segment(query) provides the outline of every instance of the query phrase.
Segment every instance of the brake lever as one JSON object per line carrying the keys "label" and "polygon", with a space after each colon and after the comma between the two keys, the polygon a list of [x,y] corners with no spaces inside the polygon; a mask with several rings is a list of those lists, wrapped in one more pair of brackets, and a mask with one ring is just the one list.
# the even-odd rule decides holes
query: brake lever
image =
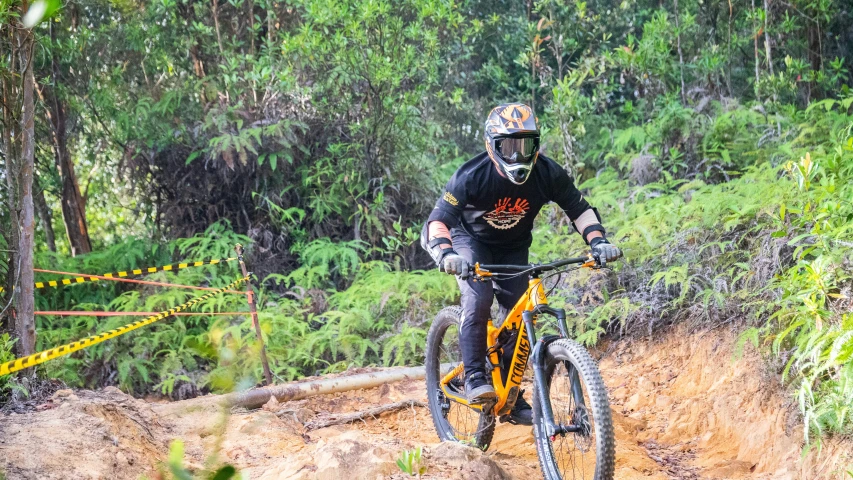
{"label": "brake lever", "polygon": [[[600,255],[590,253],[590,262],[589,260],[588,265],[591,261],[593,263],[588,267],[590,268],[598,270],[598,269],[609,268],[608,263],[605,259],[600,258]],[[621,256],[616,259],[623,257]]]}
{"label": "brake lever", "polygon": [[479,262],[469,267],[470,276],[474,282],[480,282],[485,281],[493,275],[492,273],[486,270],[481,269]]}
{"label": "brake lever", "polygon": [[580,266],[585,267],[592,269],[596,269],[606,268],[606,261],[602,262],[599,255],[592,252],[588,253],[588,261]]}

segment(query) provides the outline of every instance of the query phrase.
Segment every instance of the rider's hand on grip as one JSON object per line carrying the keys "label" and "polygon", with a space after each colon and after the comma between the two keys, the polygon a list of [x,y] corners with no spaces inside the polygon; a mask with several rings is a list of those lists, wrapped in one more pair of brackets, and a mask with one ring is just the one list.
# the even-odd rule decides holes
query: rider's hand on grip
{"label": "rider's hand on grip", "polygon": [[459,276],[462,279],[467,279],[469,275],[470,266],[467,260],[458,254],[449,254],[441,261],[445,272],[450,274]]}
{"label": "rider's hand on grip", "polygon": [[601,267],[606,267],[607,262],[611,262],[616,260],[622,256],[621,250],[617,247],[609,243],[606,238],[598,237],[591,240],[590,244],[593,256]]}

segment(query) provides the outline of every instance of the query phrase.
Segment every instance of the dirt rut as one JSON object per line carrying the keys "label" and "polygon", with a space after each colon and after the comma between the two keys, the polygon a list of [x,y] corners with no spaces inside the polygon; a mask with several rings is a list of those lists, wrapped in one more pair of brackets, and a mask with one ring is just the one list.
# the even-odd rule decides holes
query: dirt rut
{"label": "dirt rut", "polygon": [[[530,428],[499,424],[491,447],[486,454],[465,447],[438,443],[427,409],[415,406],[349,425],[308,430],[303,426],[327,413],[347,413],[409,399],[426,401],[423,382],[407,382],[269,406],[262,410],[222,412],[209,397],[182,402],[157,404],[134,399],[111,387],[98,392],[61,392],[38,412],[0,418],[0,466],[8,478],[136,479],[143,475],[155,476],[173,438],[185,441],[187,467],[198,470],[213,463],[231,462],[252,479],[346,479],[406,478],[394,463],[402,451],[425,447],[427,471],[423,478],[460,478],[470,479],[541,478]],[[601,370],[610,390],[617,442],[616,478],[620,480],[649,479],[847,479],[853,442],[826,441],[820,454],[801,459],[803,435],[795,409],[772,375],[765,374],[759,357],[749,350],[737,361],[732,356],[733,335],[723,330],[691,335],[676,330],[660,340],[616,341],[599,353]]]}

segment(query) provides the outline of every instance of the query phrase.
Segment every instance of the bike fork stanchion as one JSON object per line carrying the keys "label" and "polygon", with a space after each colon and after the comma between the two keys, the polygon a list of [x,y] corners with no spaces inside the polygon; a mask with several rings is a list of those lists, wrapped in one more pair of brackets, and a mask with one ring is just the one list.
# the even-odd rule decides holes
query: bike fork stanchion
{"label": "bike fork stanchion", "polygon": [[[268,385],[273,385],[272,376],[267,357],[264,343],[258,317],[255,301],[255,294],[253,288],[251,278],[246,283],[247,288],[246,293],[254,328],[256,333],[256,337],[261,347],[260,354],[265,378]],[[235,249],[242,272],[245,277],[249,277],[243,257],[243,246],[240,244],[236,244]]]}
{"label": "bike fork stanchion", "polygon": [[565,338],[569,338],[569,333],[566,318],[566,314],[564,309],[554,309],[554,313],[557,319],[558,326],[562,337]]}
{"label": "bike fork stanchion", "polygon": [[545,350],[549,342],[547,342],[548,336],[537,342],[533,330],[533,321],[534,313],[531,311],[526,311],[522,313],[522,319],[525,325],[525,331],[531,344],[535,345],[531,356],[533,365],[534,375],[534,384],[536,389],[545,430],[548,437],[553,437],[560,434],[579,432],[581,428],[574,425],[559,425],[555,423],[554,418],[553,410],[547,390],[548,383],[547,383],[544,360]]}

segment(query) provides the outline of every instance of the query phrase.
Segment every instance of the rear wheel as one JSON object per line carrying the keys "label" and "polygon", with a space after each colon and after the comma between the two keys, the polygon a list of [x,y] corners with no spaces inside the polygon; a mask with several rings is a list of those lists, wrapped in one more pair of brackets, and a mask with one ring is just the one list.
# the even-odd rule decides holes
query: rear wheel
{"label": "rear wheel", "polygon": [[[460,307],[447,307],[439,312],[432,324],[427,337],[426,358],[425,363],[428,400],[431,415],[439,438],[443,441],[453,441],[466,443],[484,450],[488,448],[494,434],[495,422],[494,416],[469,407],[447,397],[439,386],[441,378],[462,362],[458,338],[462,311]],[[464,397],[464,375],[461,374],[452,380],[449,386],[457,394]]]}
{"label": "rear wheel", "polygon": [[582,431],[573,433],[560,434],[548,438],[538,399],[534,398],[534,433],[538,455],[544,478],[548,480],[613,480],[614,471],[615,445],[610,408],[606,389],[596,364],[584,347],[570,339],[559,339],[549,344],[545,353],[546,383],[543,389],[550,399],[556,424],[581,426]]}

